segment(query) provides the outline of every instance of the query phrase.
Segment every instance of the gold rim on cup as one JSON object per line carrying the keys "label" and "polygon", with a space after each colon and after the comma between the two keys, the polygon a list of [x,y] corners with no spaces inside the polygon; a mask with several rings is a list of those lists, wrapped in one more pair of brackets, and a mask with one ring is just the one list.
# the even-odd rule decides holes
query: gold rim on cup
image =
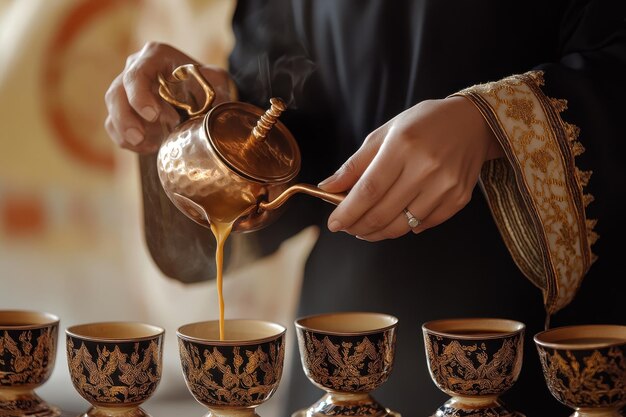
{"label": "gold rim on cup", "polygon": [[[140,322],[122,321],[113,321],[109,322],[100,322],[74,325],[66,329],[66,335],[83,340],[95,341],[105,343],[117,343],[133,341],[139,342],[152,339],[163,335],[165,331],[163,328],[153,325]],[[137,333],[133,331],[139,328],[144,329],[140,336],[135,336]]]}
{"label": "gold rim on cup", "polygon": [[[177,336],[187,341],[204,344],[208,344],[222,346],[232,346],[234,343],[240,346],[247,345],[252,345],[264,343],[274,340],[286,333],[286,328],[279,324],[268,321],[253,319],[229,319],[225,321],[230,325],[225,327],[225,340],[220,340],[219,333],[219,321],[215,320],[203,321],[185,324],[179,327],[177,331]],[[232,329],[233,325],[239,327],[256,329],[255,335],[251,337],[252,332],[241,332],[233,334]],[[267,330],[263,332],[259,331],[260,327]]]}
{"label": "gold rim on cup", "polygon": [[296,328],[323,334],[338,336],[360,336],[375,333],[383,332],[391,329],[397,326],[399,320],[394,316],[385,313],[367,312],[338,312],[336,313],[325,313],[306,316],[299,318],[295,321]]}

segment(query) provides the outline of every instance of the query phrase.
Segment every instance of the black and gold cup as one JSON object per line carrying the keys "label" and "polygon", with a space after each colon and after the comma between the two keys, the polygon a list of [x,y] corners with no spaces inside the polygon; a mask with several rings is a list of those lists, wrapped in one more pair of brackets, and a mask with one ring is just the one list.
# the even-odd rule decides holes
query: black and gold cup
{"label": "black and gold cup", "polygon": [[623,417],[621,410],[626,404],[626,326],[618,325],[578,325],[550,329],[536,334],[534,339],[539,355],[548,389],[559,402],[575,410],[571,417]]}
{"label": "black and gold cup", "polygon": [[145,417],[149,415],[140,407],[154,393],[160,381],[162,372],[162,358],[164,329],[148,324],[133,322],[103,322],[76,325],[66,329],[66,340],[67,358],[70,376],[75,390],[93,406],[81,417]]}
{"label": "black and gold cup", "polygon": [[57,407],[51,406],[37,395],[34,390],[46,382],[52,373],[55,362],[58,337],[59,320],[57,316],[43,312],[19,310],[0,310],[0,416],[7,417],[20,417],[24,416],[43,417],[52,417],[59,416],[60,412]]}
{"label": "black and gold cup", "polygon": [[188,388],[194,398],[209,410],[205,417],[257,417],[256,408],[268,400],[277,389],[282,375],[285,352],[285,327],[275,323],[259,320],[230,319],[224,321],[224,338],[220,340],[219,321],[209,321],[186,324],[180,327],[177,333],[180,357],[184,377]]}
{"label": "black and gold cup", "polygon": [[523,414],[509,409],[499,397],[515,384],[522,367],[525,324],[517,321],[494,318],[461,318],[430,321],[422,325],[428,368],[432,379],[438,388],[452,397],[434,412],[433,417],[459,417],[463,416],[482,417],[523,417]]}
{"label": "black and gold cup", "polygon": [[373,312],[344,312],[323,314],[300,318],[295,322],[301,361],[305,374],[314,385],[325,391],[324,395],[316,402],[308,408],[295,412],[292,417],[355,416],[382,417],[399,417],[399,414],[385,407],[370,394],[388,380],[393,368],[398,319],[391,315]]}

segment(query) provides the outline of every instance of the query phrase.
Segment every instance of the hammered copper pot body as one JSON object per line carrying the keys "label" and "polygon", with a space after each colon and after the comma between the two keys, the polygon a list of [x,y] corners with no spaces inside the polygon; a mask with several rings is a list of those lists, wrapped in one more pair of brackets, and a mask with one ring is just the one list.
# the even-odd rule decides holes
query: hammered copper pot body
{"label": "hammered copper pot body", "polygon": [[[293,184],[300,169],[301,159],[299,147],[293,135],[278,118],[287,107],[279,98],[270,99],[271,107],[265,111],[251,104],[236,101],[226,102],[211,108],[215,95],[214,89],[195,65],[182,65],[172,72],[173,81],[166,81],[163,75],[159,77],[159,93],[163,99],[172,105],[187,112],[189,118],[174,129],[162,143],[157,156],[157,168],[162,187],[175,206],[195,222],[208,228],[211,223],[233,224],[232,231],[247,232],[259,229],[269,224],[279,216],[281,207],[292,194],[305,193],[338,205],[346,194],[331,194],[309,184]],[[176,90],[184,89],[184,81],[194,78],[205,93],[205,103],[197,109],[177,98]]]}
{"label": "hammered copper pot body", "polygon": [[32,391],[47,381],[53,370],[55,362],[58,336],[59,318],[51,314],[32,311],[0,311],[0,416],[21,416],[26,415],[38,417],[56,416],[60,414],[58,409],[49,405]]}
{"label": "hammered copper pot body", "polygon": [[626,326],[612,325],[581,325],[556,328],[539,333],[534,338],[541,362],[544,375],[549,390],[556,399],[565,405],[576,410],[574,416],[622,417],[618,409],[626,405]]}
{"label": "hammered copper pot body", "polygon": [[[213,221],[230,223],[236,214],[233,231],[251,231],[256,230],[274,221],[280,214],[281,210],[268,210],[258,211],[254,209],[262,201],[272,201],[293,183],[293,177],[283,181],[264,182],[245,177],[226,164],[212,143],[207,124],[217,114],[228,114],[231,103],[225,103],[212,109],[206,116],[193,118],[181,124],[174,129],[160,147],[157,158],[157,167],[161,183],[170,200],[184,213],[194,221],[206,227]],[[250,116],[249,121],[262,116],[263,112],[254,106],[238,103],[238,108],[246,110]]]}

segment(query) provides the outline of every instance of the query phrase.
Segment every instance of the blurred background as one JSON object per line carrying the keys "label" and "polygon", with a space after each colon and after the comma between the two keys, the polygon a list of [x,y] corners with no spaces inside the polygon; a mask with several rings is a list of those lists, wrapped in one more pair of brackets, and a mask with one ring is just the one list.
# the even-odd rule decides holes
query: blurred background
{"label": "blurred background", "polygon": [[[184,285],[163,275],[152,260],[144,242],[141,194],[137,155],[114,147],[103,128],[106,112],[103,96],[110,83],[122,71],[127,56],[149,41],[168,42],[200,61],[225,67],[233,40],[230,25],[235,0],[0,0],[0,309],[23,309],[47,311],[61,318],[57,362],[51,379],[37,391],[44,399],[71,414],[85,411],[89,405],[72,389],[65,354],[64,328],[80,323],[116,320],[143,321],[166,328],[163,379],[155,394],[143,407],[154,416],[202,416],[205,412],[186,389],[180,366],[175,333],[180,324],[218,318],[217,297],[214,281]],[[296,345],[293,322],[304,262],[315,241],[318,231],[308,228],[283,244],[277,253],[225,273],[226,318],[244,317],[273,320],[288,328],[286,367]],[[283,388],[258,411],[266,417],[278,416]],[[288,369],[284,371],[281,388],[288,384]]]}

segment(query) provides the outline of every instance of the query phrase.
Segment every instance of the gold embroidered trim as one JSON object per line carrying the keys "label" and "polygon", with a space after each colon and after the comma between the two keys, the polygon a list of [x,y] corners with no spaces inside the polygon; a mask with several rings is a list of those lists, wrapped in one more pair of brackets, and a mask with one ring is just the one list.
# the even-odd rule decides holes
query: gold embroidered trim
{"label": "gold embroidered trim", "polygon": [[543,71],[532,71],[493,82],[474,86],[454,94],[466,97],[478,108],[504,149],[506,159],[488,161],[482,169],[480,183],[502,236],[514,260],[524,275],[543,291],[545,308],[551,314],[566,306],[574,297],[584,276],[596,258],[589,247],[599,238],[593,229],[597,221],[586,219],[585,208],[593,199],[592,195],[583,193],[583,189],[589,182],[592,172],[579,170],[575,165],[574,158],[584,152],[584,148],[578,140],[579,128],[562,120],[559,114],[567,108],[567,100],[546,97],[540,87],[544,85]]}

